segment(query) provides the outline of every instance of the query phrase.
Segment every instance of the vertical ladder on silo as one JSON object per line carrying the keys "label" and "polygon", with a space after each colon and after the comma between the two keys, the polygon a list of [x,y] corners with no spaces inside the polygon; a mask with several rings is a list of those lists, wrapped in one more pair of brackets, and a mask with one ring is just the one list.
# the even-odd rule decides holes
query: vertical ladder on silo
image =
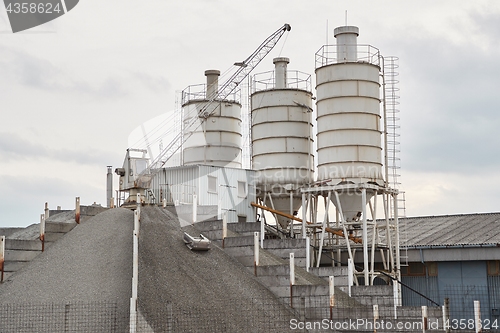
{"label": "vertical ladder on silo", "polygon": [[[397,70],[399,66],[397,57],[390,56],[384,58],[384,67],[385,97],[387,132],[387,166],[389,171],[386,176],[389,186],[394,189],[400,189],[401,185],[399,178],[400,176],[400,144],[399,140],[400,136],[399,129],[400,131],[399,116],[400,111],[399,106],[399,82],[398,78],[399,74]],[[399,223],[400,253],[400,263],[403,267],[408,265],[407,245],[406,214],[405,192],[401,191],[398,196],[397,201]],[[394,203],[390,202],[390,210],[391,218],[394,218]]]}
{"label": "vertical ladder on silo", "polygon": [[251,125],[250,105],[251,87],[252,77],[253,76],[249,75],[242,85],[241,92],[242,90],[242,141],[243,139],[242,148],[242,167],[245,169],[251,169],[251,136],[250,138],[251,129],[250,131]]}
{"label": "vertical ladder on silo", "polygon": [[[184,133],[184,123],[183,119],[184,115],[184,109],[181,105],[180,100],[182,97],[182,91],[177,90],[175,96],[175,121],[174,119],[175,124],[175,128],[177,128],[180,133]],[[183,165],[183,150],[184,138],[182,135],[180,138],[180,142],[179,161],[178,165]],[[163,151],[163,148],[159,151]]]}

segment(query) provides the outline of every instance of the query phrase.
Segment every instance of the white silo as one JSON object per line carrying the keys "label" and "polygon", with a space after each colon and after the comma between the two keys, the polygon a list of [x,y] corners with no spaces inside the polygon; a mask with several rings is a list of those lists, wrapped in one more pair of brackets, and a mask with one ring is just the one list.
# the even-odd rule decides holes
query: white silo
{"label": "white silo", "polygon": [[[252,168],[258,171],[257,192],[259,198],[268,206],[285,213],[294,214],[301,206],[301,195],[299,188],[313,181],[314,164],[312,150],[312,94],[310,90],[310,75],[295,71],[287,71],[288,58],[281,57],[273,60],[275,67],[274,72],[263,73],[254,75],[254,90],[251,99]],[[288,218],[277,216],[278,222],[282,228],[286,228],[290,222]],[[264,77],[269,79],[259,80]]]}
{"label": "white silo", "polygon": [[[336,58],[329,55],[323,59],[317,57],[316,79],[317,99],[317,125],[318,181],[336,185],[362,184],[366,183],[380,185],[384,185],[382,173],[382,131],[380,127],[380,85],[379,80],[380,72],[378,50],[372,47],[363,48],[360,52],[357,44],[358,28],[353,26],[345,26],[334,29],[334,34],[337,39],[336,51]],[[346,221],[358,221],[363,210],[361,196],[358,191],[351,191],[347,189],[340,194],[340,204]],[[374,189],[366,192],[367,200],[375,194]],[[333,203],[339,208],[339,203],[332,198]]]}
{"label": "white silo", "polygon": [[[344,262],[347,257],[352,263],[349,275],[358,283],[373,285],[377,277],[382,277],[382,273],[375,271],[375,263],[382,263],[386,271],[394,278],[400,279],[400,263],[398,215],[398,190],[390,188],[385,178],[387,173],[383,167],[383,160],[387,160],[387,153],[384,149],[388,143],[386,136],[387,100],[380,104],[385,95],[381,85],[387,86],[384,70],[384,59],[376,47],[356,43],[360,30],[353,26],[342,26],[334,30],[337,45],[323,45],[315,55],[316,60],[317,134],[318,173],[317,180],[312,186],[300,190],[307,198],[302,207],[303,237],[306,236],[306,220],[310,212],[311,222],[316,224],[320,219],[317,202],[322,198],[325,204],[321,230],[312,227],[308,232],[317,246],[315,266],[334,263],[321,255],[326,251],[334,253],[337,262]],[[377,206],[383,207],[382,212],[385,218],[377,218]],[[330,213],[331,202],[336,206],[335,217]],[[400,287],[395,283],[395,294],[400,295]],[[380,124],[383,117],[384,125]]]}
{"label": "white silo", "polygon": [[[184,126],[183,130],[185,140],[183,144],[183,165],[189,165],[200,164],[216,166],[223,166],[241,168],[241,143],[242,139],[241,128],[241,104],[236,100],[216,100],[210,104],[210,101],[218,94],[218,78],[221,72],[217,70],[208,70],[204,72],[207,80],[205,85],[188,86],[182,93],[183,102],[182,106],[184,114],[183,118]],[[192,118],[198,118],[196,122],[192,122]]]}

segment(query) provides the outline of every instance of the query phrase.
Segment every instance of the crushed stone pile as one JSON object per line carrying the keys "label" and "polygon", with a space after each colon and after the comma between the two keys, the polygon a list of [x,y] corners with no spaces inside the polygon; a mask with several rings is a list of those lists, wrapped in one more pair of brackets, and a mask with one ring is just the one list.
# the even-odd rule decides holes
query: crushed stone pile
{"label": "crushed stone pile", "polygon": [[[33,260],[30,264],[21,269],[0,285],[0,306],[16,304],[21,311],[29,311],[37,305],[47,304],[62,305],[64,314],[64,304],[87,304],[99,302],[106,305],[116,318],[128,318],[129,314],[131,292],[132,266],[133,212],[127,209],[117,208],[108,210],[90,218],[65,235]],[[66,219],[62,214],[58,219]],[[107,304],[115,304],[111,308]],[[81,311],[93,311],[91,309]],[[47,322],[51,318],[45,318]]]}
{"label": "crushed stone pile", "polygon": [[192,227],[181,228],[179,221],[173,214],[164,209],[156,207],[142,207],[139,240],[139,289],[138,293],[139,309],[150,326],[157,332],[163,332],[171,329],[176,332],[289,332],[289,321],[293,316],[289,309],[284,305],[269,291],[242,265],[212,242],[212,249],[206,252],[196,252],[188,249],[182,240],[183,230],[197,237],[196,230]]}

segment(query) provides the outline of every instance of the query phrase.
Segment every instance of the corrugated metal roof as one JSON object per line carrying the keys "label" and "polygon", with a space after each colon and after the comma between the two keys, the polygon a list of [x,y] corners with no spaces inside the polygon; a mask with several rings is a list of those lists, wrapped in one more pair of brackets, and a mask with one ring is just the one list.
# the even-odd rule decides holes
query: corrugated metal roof
{"label": "corrugated metal roof", "polygon": [[[413,217],[400,219],[400,237],[403,242],[402,246],[415,247],[443,247],[464,246],[468,247],[493,246],[500,246],[500,213],[480,213],[476,214],[450,215],[438,216]],[[405,238],[408,241],[404,242]]]}

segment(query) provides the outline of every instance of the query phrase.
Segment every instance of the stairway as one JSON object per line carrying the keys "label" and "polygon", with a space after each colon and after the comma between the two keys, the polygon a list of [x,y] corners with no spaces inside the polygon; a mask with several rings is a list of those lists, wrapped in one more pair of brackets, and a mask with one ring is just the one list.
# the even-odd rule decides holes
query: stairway
{"label": "stairway", "polygon": [[[43,245],[40,239],[40,228],[39,224],[34,224],[8,235],[5,240],[5,249],[3,282],[4,281],[26,265],[51,245],[73,229],[77,225],[74,218],[75,214],[75,210],[50,210],[49,217],[45,222],[45,241]],[[99,206],[81,206],[80,222],[83,223],[89,218],[107,209]]]}
{"label": "stairway", "polygon": [[[381,319],[395,322],[399,319],[403,319],[407,322],[422,323],[421,307],[394,307],[393,285],[351,286],[351,297],[348,296],[347,266],[327,267],[310,267],[308,273],[305,268],[305,239],[264,239],[264,248],[259,251],[259,266],[254,268],[254,232],[260,232],[260,225],[256,223],[228,223],[227,237],[222,243],[222,221],[207,221],[194,224],[198,230],[217,244],[224,247],[224,251],[241,263],[264,286],[285,304],[294,309],[299,321],[316,321],[330,318],[333,323],[347,323],[356,322],[361,319],[373,322],[375,305]],[[289,255],[293,251],[295,258],[295,284],[290,286],[290,274]],[[330,308],[329,276],[334,276],[335,286],[334,306]],[[429,307],[428,312],[433,321],[437,321],[442,315],[440,307]],[[390,332],[421,332],[422,330],[394,329]],[[317,330],[307,330],[312,333]]]}
{"label": "stairway", "polygon": [[[256,279],[284,303],[294,308],[304,318],[328,318],[330,314],[330,300],[328,276],[334,273],[344,273],[346,276],[340,276],[335,288],[335,298],[336,306],[348,307],[363,306],[360,302],[348,296],[342,289],[347,286],[346,273],[342,267],[310,268],[310,272],[306,272],[306,239],[264,239],[264,246],[259,251],[259,267],[254,267],[254,232],[260,231],[260,225],[256,223],[229,223],[228,228],[228,237],[224,239],[223,246],[225,251],[248,269],[250,273],[256,275]],[[222,247],[222,221],[208,221],[194,224],[196,228],[207,237],[218,242]],[[295,263],[295,284],[290,286],[290,266],[289,261],[290,253],[294,253]]]}

